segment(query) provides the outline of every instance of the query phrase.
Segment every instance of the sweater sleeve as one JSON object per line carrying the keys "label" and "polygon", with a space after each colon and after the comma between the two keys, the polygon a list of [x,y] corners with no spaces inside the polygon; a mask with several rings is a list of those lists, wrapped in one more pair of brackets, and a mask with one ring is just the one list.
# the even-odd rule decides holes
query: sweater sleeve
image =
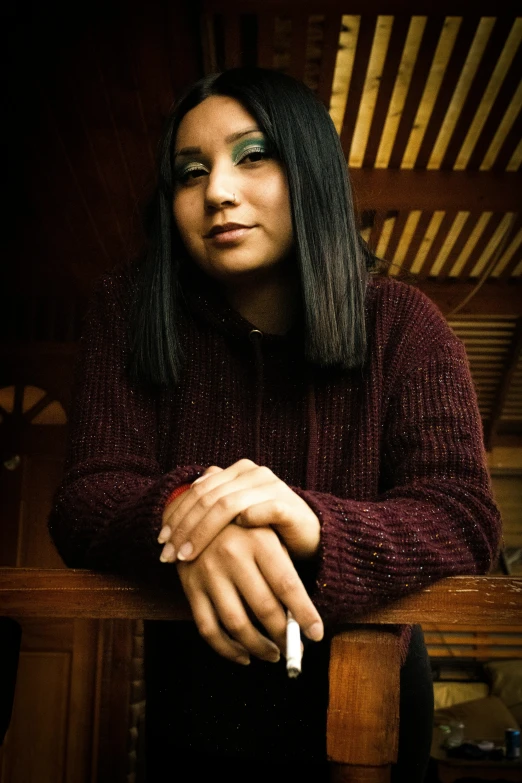
{"label": "sweater sleeve", "polygon": [[56,493],[49,521],[50,532],[63,559],[71,567],[85,567],[128,574],[149,576],[159,571],[160,546],[157,541],[163,509],[169,496],[177,486],[194,480],[203,470],[197,466],[183,466],[166,473],[161,471],[157,455],[158,432],[155,396],[130,383],[125,367],[128,350],[127,322],[125,316],[125,288],[116,275],[107,275],[97,284],[85,323],[77,362],[74,401],[70,424],[68,450],[63,480]]}
{"label": "sweater sleeve", "polygon": [[446,339],[410,364],[408,372],[398,372],[390,397],[384,424],[381,446],[381,470],[382,490],[374,502],[362,502],[311,491],[298,491],[318,516],[322,525],[320,560],[314,600],[324,619],[332,623],[344,622],[448,576],[482,574],[487,572],[495,561],[501,533],[500,516],[492,497],[483,444],[481,423],[475,394],[464,348],[444,324]]}

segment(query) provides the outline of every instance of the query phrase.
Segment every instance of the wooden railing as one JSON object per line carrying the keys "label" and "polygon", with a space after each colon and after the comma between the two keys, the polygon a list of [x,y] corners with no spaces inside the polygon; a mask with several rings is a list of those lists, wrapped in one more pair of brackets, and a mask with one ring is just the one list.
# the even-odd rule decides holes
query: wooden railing
{"label": "wooden railing", "polygon": [[[330,690],[327,731],[327,752],[332,766],[332,781],[347,783],[386,783],[390,778],[390,766],[397,758],[399,707],[399,644],[397,636],[386,632],[384,626],[392,624],[449,624],[506,629],[522,623],[522,579],[507,577],[454,577],[441,581],[418,593],[402,598],[386,608],[366,615],[350,626],[350,630],[341,630],[333,637],[330,664]],[[0,615],[21,618],[70,618],[182,620],[190,619],[190,612],[183,595],[137,586],[118,578],[85,571],[16,569],[2,568],[0,572]]]}

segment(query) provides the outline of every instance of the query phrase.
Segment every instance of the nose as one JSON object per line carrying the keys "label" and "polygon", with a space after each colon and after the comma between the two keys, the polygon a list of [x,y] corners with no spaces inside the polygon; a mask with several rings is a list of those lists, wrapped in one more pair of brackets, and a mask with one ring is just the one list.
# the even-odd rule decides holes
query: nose
{"label": "nose", "polygon": [[232,206],[238,204],[238,191],[239,191],[233,169],[223,166],[213,168],[208,177],[205,195],[205,205],[208,210],[223,209],[221,208]]}

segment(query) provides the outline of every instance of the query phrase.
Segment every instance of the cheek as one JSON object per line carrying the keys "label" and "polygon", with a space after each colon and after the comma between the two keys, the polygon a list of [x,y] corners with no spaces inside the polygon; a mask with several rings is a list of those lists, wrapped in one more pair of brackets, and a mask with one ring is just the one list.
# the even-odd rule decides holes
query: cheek
{"label": "cheek", "polygon": [[173,216],[179,232],[186,245],[190,243],[191,236],[195,229],[195,212],[190,206],[187,199],[181,198],[175,198],[173,202]]}
{"label": "cheek", "polygon": [[181,234],[183,232],[185,224],[185,212],[182,201],[178,198],[174,198],[173,203],[173,214],[174,220]]}
{"label": "cheek", "polygon": [[293,231],[290,200],[287,186],[285,182],[283,187],[280,188],[275,206],[279,219],[279,225],[281,233],[287,235],[289,243],[293,238]]}
{"label": "cheek", "polygon": [[176,225],[183,245],[188,255],[194,259],[200,258],[203,252],[202,241],[200,238],[200,232],[196,224],[197,220],[194,209],[190,209],[185,200],[177,201],[176,199],[173,204],[173,217]]}
{"label": "cheek", "polygon": [[285,178],[277,178],[267,182],[260,193],[261,197],[259,201],[263,208],[270,210],[273,225],[277,226],[279,232],[292,232],[292,224],[289,191]]}

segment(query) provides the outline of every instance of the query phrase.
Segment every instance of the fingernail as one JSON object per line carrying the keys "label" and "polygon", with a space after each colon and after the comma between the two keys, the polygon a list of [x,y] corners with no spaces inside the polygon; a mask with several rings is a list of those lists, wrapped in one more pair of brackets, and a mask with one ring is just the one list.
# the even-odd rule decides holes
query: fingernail
{"label": "fingernail", "polygon": [[192,486],[199,483],[206,478],[208,477],[206,476],[208,475],[204,474],[192,482]]}
{"label": "fingernail", "polygon": [[177,559],[183,561],[192,554],[194,548],[192,542],[185,542],[180,548],[177,555]]}
{"label": "fingernail", "polygon": [[173,545],[167,542],[164,547],[160,556],[160,562],[173,562],[175,558],[175,551]]}
{"label": "fingernail", "polygon": [[280,660],[280,652],[278,651],[272,651],[274,652],[270,652],[265,659],[269,662],[276,663]]}
{"label": "fingernail", "polygon": [[161,530],[158,536],[158,543],[162,544],[166,542],[170,538],[171,532],[171,528],[168,526],[164,526]]}
{"label": "fingernail", "polygon": [[305,632],[307,637],[314,641],[320,641],[323,637],[323,626],[321,622],[316,622],[307,628]]}
{"label": "fingernail", "polygon": [[236,664],[237,663],[245,666],[250,664],[250,658],[246,656],[240,656],[235,659]]}

